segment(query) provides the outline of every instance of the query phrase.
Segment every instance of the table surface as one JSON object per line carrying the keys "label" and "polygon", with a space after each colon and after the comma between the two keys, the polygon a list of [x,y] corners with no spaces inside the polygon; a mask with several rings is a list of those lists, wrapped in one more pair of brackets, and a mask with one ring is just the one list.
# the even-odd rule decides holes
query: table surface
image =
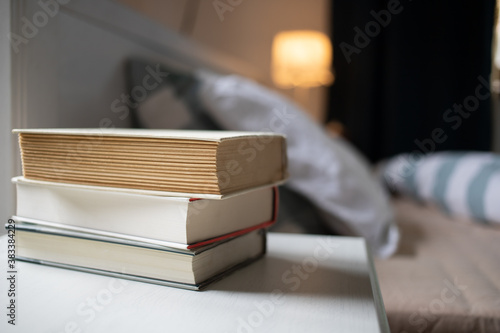
{"label": "table surface", "polygon": [[[16,326],[8,324],[7,309],[3,305],[0,326],[0,332],[196,332],[365,332],[389,332],[386,316],[373,264],[363,239],[358,238],[268,233],[268,252],[264,258],[211,285],[202,292],[191,291],[21,262],[16,262]],[[7,239],[4,235],[0,240],[1,252],[1,267],[7,277]],[[7,280],[4,276],[1,283],[0,304],[5,305],[9,301]]]}

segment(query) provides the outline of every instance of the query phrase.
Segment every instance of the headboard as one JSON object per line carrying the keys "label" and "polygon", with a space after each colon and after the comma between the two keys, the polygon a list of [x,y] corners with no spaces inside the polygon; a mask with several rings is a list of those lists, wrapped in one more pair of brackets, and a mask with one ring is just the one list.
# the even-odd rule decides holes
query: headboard
{"label": "headboard", "polygon": [[125,73],[125,64],[129,58],[143,58],[147,60],[185,69],[203,68],[222,73],[237,73],[260,81],[264,76],[250,65],[231,57],[205,48],[157,23],[151,21],[130,9],[111,0],[58,0],[50,1],[12,0],[1,5],[2,53],[8,56],[0,64],[0,73],[10,72],[10,83],[7,76],[1,79],[0,96],[11,96],[11,100],[2,104],[7,109],[1,119],[7,124],[2,129],[6,142],[2,138],[1,153],[5,160],[1,166],[0,190],[0,207],[6,218],[14,212],[14,199],[13,187],[9,185],[11,177],[19,175],[21,168],[16,139],[8,133],[10,128],[59,127],[100,127],[103,120],[117,127],[130,127],[132,117],[113,112],[112,103],[124,94],[128,94]]}
{"label": "headboard", "polygon": [[[218,54],[203,47],[119,4],[108,0],[61,0],[45,3],[52,3],[52,8],[43,8],[38,1],[18,0],[12,2],[12,31],[20,36],[26,35],[29,29],[26,19],[38,30],[26,43],[20,43],[13,50],[13,108],[18,112],[16,121],[19,127],[98,127],[102,118],[109,118],[116,127],[129,127],[130,119],[114,113],[111,108],[112,101],[127,93],[124,74],[124,63],[131,57],[145,58],[151,61],[186,68],[206,68],[221,72],[234,72],[258,79],[258,73],[249,65],[225,55]],[[68,3],[57,7],[54,3]]]}

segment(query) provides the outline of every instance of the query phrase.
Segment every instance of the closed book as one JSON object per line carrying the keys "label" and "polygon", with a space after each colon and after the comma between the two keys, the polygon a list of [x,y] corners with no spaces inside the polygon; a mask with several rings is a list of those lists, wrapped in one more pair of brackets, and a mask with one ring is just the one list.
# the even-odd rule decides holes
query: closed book
{"label": "closed book", "polygon": [[121,129],[24,129],[13,131],[19,134],[19,139],[24,176],[29,179],[77,184],[159,191],[176,193],[187,196],[197,196],[210,195],[215,198],[253,188],[283,182],[287,176],[286,142],[284,136],[271,133],[248,132],[167,130]]}
{"label": "closed book", "polygon": [[93,229],[126,235],[184,244],[195,247],[201,243],[232,237],[256,229],[270,226],[275,220],[278,200],[275,188],[269,187],[256,189],[237,195],[221,199],[199,199],[165,196],[139,190],[130,190],[39,181],[30,180],[23,177],[17,177],[12,180],[17,186],[17,206],[16,215],[22,218],[37,220],[39,224],[51,225],[51,223],[82,228]]}
{"label": "closed book", "polygon": [[264,230],[259,230],[247,233],[241,236],[221,241],[190,250],[177,250],[170,247],[148,242],[133,241],[117,237],[103,236],[81,232],[73,232],[47,227],[34,226],[30,224],[17,221],[16,226],[16,256],[17,260],[105,275],[152,283],[189,289],[198,290],[238,268],[251,262],[262,256],[265,252],[266,239]]}

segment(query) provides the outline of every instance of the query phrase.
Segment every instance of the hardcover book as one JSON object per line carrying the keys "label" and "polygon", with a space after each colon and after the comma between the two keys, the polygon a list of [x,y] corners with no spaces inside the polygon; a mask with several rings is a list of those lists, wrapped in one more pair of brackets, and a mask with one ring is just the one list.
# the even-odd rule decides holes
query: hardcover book
{"label": "hardcover book", "polygon": [[270,226],[275,220],[278,201],[276,188],[268,187],[253,190],[237,195],[221,199],[198,199],[157,195],[139,190],[119,190],[95,186],[78,185],[30,180],[23,177],[17,177],[13,179],[17,189],[17,207],[16,214],[19,218],[32,220],[39,224],[50,226],[56,225],[60,228],[76,227],[120,234],[124,237],[148,238],[162,241],[179,243],[194,247],[198,244],[235,236],[253,230]]}
{"label": "hardcover book", "polygon": [[23,175],[28,179],[78,184],[170,192],[186,196],[196,196],[211,195],[215,198],[252,188],[283,182],[287,176],[286,144],[284,136],[271,133],[213,131],[159,130],[123,129],[24,129],[12,131],[19,134],[19,140],[23,165]]}
{"label": "hardcover book", "polygon": [[259,230],[250,232],[238,237],[221,241],[193,249],[177,249],[159,244],[148,242],[133,241],[115,237],[90,234],[82,232],[74,232],[48,227],[42,227],[17,221],[16,226],[17,260],[82,271],[177,287],[194,290],[198,290],[238,268],[255,260],[265,254],[266,244],[265,230]]}

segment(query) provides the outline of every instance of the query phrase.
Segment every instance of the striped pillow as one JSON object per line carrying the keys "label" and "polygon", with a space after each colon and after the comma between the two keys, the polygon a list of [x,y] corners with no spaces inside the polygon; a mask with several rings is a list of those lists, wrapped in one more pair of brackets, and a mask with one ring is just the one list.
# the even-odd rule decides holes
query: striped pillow
{"label": "striped pillow", "polygon": [[389,160],[383,168],[383,180],[392,191],[410,195],[424,202],[432,202],[437,204],[450,214],[474,218],[485,223],[500,224],[500,155],[491,153],[473,152],[442,152],[425,155],[419,154],[407,154],[399,155]]}

